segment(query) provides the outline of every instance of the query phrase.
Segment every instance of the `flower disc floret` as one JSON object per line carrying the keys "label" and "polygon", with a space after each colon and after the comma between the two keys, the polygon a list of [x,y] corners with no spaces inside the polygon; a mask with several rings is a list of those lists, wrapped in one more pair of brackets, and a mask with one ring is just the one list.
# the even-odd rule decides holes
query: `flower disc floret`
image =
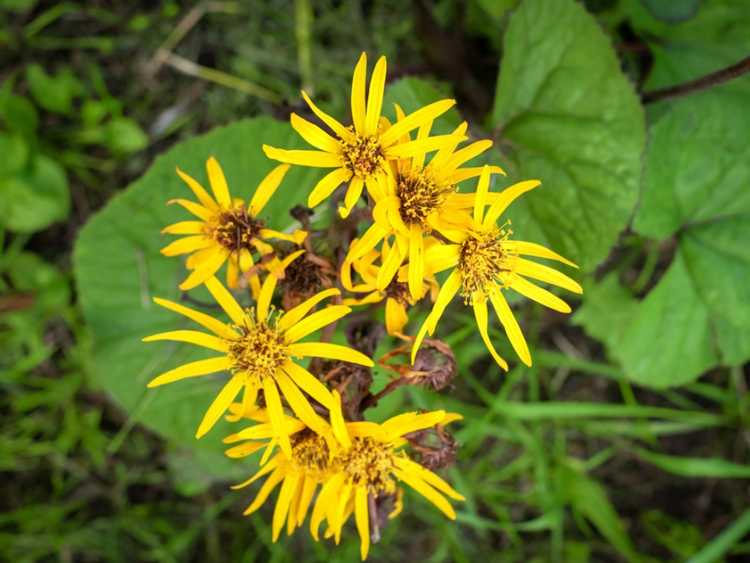
{"label": "flower disc floret", "polygon": [[434,212],[440,209],[449,194],[453,192],[452,186],[441,186],[431,178],[429,174],[423,171],[416,173],[410,173],[399,176],[396,183],[396,194],[400,203],[399,210],[402,219],[406,225],[416,224],[425,228],[427,218]]}
{"label": "flower disc floret", "polygon": [[287,360],[289,356],[283,336],[277,328],[263,322],[239,327],[240,337],[230,341],[228,353],[233,365],[232,371],[236,373],[244,372],[258,383],[262,383],[264,378],[269,377],[273,378],[276,372]]}
{"label": "flower disc floret", "polygon": [[376,135],[363,135],[355,134],[353,127],[348,127],[352,134],[351,140],[341,139],[341,148],[342,156],[347,167],[352,174],[361,178],[366,178],[381,168],[385,161],[384,153],[378,138]]}
{"label": "flower disc floret", "polygon": [[302,470],[309,474],[322,474],[329,468],[330,456],[330,451],[327,443],[325,439],[311,430],[306,428],[291,437],[292,453],[292,461]]}
{"label": "flower disc floret", "polygon": [[503,244],[513,232],[508,227],[503,227],[475,233],[462,242],[459,249],[458,268],[461,281],[461,294],[467,304],[471,302],[472,297],[477,291],[487,295],[492,287],[500,283],[501,287],[505,286],[503,275],[513,270],[512,262],[515,256]]}
{"label": "flower disc floret", "polygon": [[395,467],[393,450],[392,446],[379,442],[371,437],[354,437],[351,447],[337,458],[335,463],[340,466],[354,486],[367,486],[369,492],[375,495],[382,493],[392,493],[395,489],[395,482],[391,475]]}
{"label": "flower disc floret", "polygon": [[231,209],[223,211],[218,214],[213,224],[207,226],[208,234],[218,243],[229,251],[238,251],[244,249],[252,251],[252,242],[254,238],[258,237],[263,226],[263,222],[251,217],[244,205],[238,205]]}

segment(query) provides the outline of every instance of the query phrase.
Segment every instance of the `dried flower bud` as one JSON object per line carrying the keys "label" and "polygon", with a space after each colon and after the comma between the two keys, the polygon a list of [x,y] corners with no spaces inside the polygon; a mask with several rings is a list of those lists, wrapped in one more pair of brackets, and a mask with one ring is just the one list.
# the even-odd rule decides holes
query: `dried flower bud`
{"label": "dried flower bud", "polygon": [[445,342],[435,339],[425,339],[422,346],[417,353],[410,377],[416,379],[415,383],[421,384],[430,387],[434,390],[438,391],[448,386],[457,373],[457,364],[451,348]]}

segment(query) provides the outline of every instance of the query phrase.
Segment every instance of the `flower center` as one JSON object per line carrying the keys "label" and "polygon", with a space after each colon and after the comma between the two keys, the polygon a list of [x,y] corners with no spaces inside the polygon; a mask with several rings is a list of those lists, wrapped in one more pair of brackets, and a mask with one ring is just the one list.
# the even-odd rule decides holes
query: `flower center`
{"label": "flower center", "polygon": [[459,252],[458,269],[461,277],[462,287],[461,293],[466,303],[470,302],[473,294],[478,291],[486,295],[492,286],[499,283],[501,287],[505,285],[504,275],[513,270],[513,260],[515,255],[511,253],[502,245],[513,232],[509,227],[504,226],[481,232],[476,232],[462,243]]}
{"label": "flower center", "polygon": [[397,196],[400,201],[400,215],[405,224],[417,224],[424,227],[427,217],[444,203],[447,195],[453,191],[452,186],[439,186],[426,172],[403,174],[397,180]]}
{"label": "flower center", "polygon": [[229,342],[229,356],[233,363],[232,372],[244,372],[250,377],[257,379],[260,384],[265,377],[273,377],[276,371],[288,358],[286,344],[280,331],[274,326],[270,326],[266,323],[254,323],[252,318],[248,318],[248,323],[238,328],[242,334],[238,339]]}
{"label": "flower center", "polygon": [[[381,145],[377,136],[365,136],[354,134],[352,141],[341,140],[341,148],[343,157],[346,165],[353,174],[361,178],[365,178],[369,176],[382,166],[385,161]],[[349,128],[353,132],[353,128]]]}
{"label": "flower center", "polygon": [[263,226],[263,222],[256,219],[251,216],[244,205],[240,205],[236,207],[219,213],[215,220],[215,224],[209,227],[210,234],[218,243],[231,251],[237,251],[243,249],[252,250],[251,242],[259,233]]}
{"label": "flower center", "polygon": [[354,485],[366,484],[370,492],[374,494],[385,493],[392,493],[395,489],[395,483],[391,475],[395,466],[393,453],[390,447],[369,437],[353,437],[352,446],[336,460],[350,479]]}
{"label": "flower center", "polygon": [[401,304],[405,306],[409,306],[413,304],[410,299],[410,292],[406,283],[400,282],[394,280],[386,287],[385,292],[387,297],[394,299]]}
{"label": "flower center", "polygon": [[299,468],[308,473],[321,473],[327,470],[329,466],[329,450],[325,439],[307,428],[291,436],[292,454],[292,460]]}

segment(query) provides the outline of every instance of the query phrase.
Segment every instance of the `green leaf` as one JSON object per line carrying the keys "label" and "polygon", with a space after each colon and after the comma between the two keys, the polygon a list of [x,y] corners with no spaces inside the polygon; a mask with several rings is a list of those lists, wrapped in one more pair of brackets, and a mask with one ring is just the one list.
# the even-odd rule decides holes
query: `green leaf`
{"label": "green leaf", "polygon": [[750,478],[750,465],[737,464],[719,457],[707,458],[683,457],[667,455],[649,451],[638,447],[635,451],[638,457],[668,472],[685,477],[702,478],[735,478],[746,479]]}
{"label": "green leaf", "polygon": [[11,94],[0,98],[0,116],[10,131],[18,133],[28,140],[33,139],[38,125],[38,115],[36,110],[32,103],[26,98]]}
{"label": "green leaf", "polygon": [[70,204],[67,178],[64,170],[57,162],[43,155],[38,155],[28,168],[11,177],[0,180],[0,224],[11,230],[21,232],[31,232],[43,229],[55,222],[65,219],[68,214]]}
{"label": "green leaf", "polygon": [[650,128],[650,139],[645,166],[643,195],[633,227],[644,235],[656,238],[666,238],[688,223],[707,221],[730,215],[750,212],[750,146],[747,141],[747,133],[750,129],[750,89],[723,87],[716,91],[705,92],[664,104],[668,109]]}
{"label": "green leaf", "polygon": [[81,92],[82,88],[81,84],[73,75],[69,68],[65,68],[54,75],[49,75],[39,64],[32,64],[26,67],[26,77],[31,93],[38,104],[43,108],[54,113],[69,114],[72,109],[73,98]]}
{"label": "green leaf", "polygon": [[719,534],[705,545],[699,552],[686,561],[688,563],[713,563],[720,560],[723,556],[729,552],[732,547],[740,542],[750,531],[750,509],[743,512],[734,522],[728,526]]}
{"label": "green leaf", "polygon": [[0,154],[2,157],[0,160],[0,181],[5,177],[12,175],[20,171],[26,164],[29,153],[29,147],[19,135],[10,135],[0,132]]}
{"label": "green leaf", "polygon": [[678,23],[689,19],[695,16],[702,0],[640,0],[643,5],[649,10],[654,17],[665,22],[672,23]]}
{"label": "green leaf", "polygon": [[560,464],[555,471],[555,476],[558,492],[572,508],[594,524],[598,531],[629,561],[638,560],[638,556],[630,540],[618,515],[608,497],[605,488],[584,473],[567,464]]}
{"label": "green leaf", "polygon": [[504,54],[499,76],[491,123],[500,136],[500,147],[511,158],[510,181],[539,178],[544,185],[514,204],[510,214],[521,238],[545,244],[580,264],[584,270],[592,270],[607,254],[631,216],[637,198],[645,138],[643,110],[631,84],[623,73],[610,41],[593,18],[578,3],[568,0],[554,2],[526,0],[512,16],[504,41]]}
{"label": "green leaf", "polygon": [[[163,257],[159,251],[172,237],[159,234],[161,229],[172,222],[188,219],[187,212],[165,202],[176,197],[192,198],[192,194],[175,172],[177,165],[208,187],[205,165],[208,156],[215,156],[221,164],[233,196],[249,199],[260,181],[277,163],[266,160],[260,146],[265,143],[281,147],[299,147],[303,145],[288,124],[264,118],[241,121],[177,145],[158,159],[142,177],[117,196],[82,229],[74,251],[74,263],[81,308],[94,337],[95,379],[130,416],[171,440],[176,447],[200,451],[199,463],[212,468],[213,478],[242,477],[248,466],[224,458],[220,439],[228,433],[226,423],[220,423],[204,440],[195,440],[194,433],[202,417],[226,376],[217,374],[147,390],[146,383],[158,374],[188,361],[211,355],[194,346],[159,343],[143,344],[140,339],[150,334],[192,325],[189,321],[152,303],[154,296],[180,301],[177,285],[187,275],[182,259]],[[294,167],[264,209],[263,216],[271,227],[283,229],[293,222],[287,211],[296,204],[303,202],[320,173],[316,170]],[[209,314],[218,315],[217,309],[206,309]],[[197,295],[200,300],[209,301],[208,296]]]}
{"label": "green leaf", "polygon": [[114,153],[118,153],[125,154],[139,151],[148,145],[148,137],[133,119],[122,117],[111,119],[104,127],[104,144]]}

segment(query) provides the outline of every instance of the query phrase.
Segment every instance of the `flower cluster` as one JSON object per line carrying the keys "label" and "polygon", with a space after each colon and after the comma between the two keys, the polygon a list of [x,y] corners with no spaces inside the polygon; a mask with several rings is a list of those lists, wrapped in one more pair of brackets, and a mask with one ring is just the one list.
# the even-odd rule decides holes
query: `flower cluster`
{"label": "flower cluster", "polygon": [[[472,308],[480,335],[496,362],[505,370],[509,367],[493,346],[488,327],[488,300],[521,362],[531,366],[530,350],[504,293],[509,289],[562,313],[571,307],[534,281],[543,282],[580,294],[581,287],[567,276],[528,257],[576,265],[543,246],[514,239],[510,220],[500,218],[518,196],[541,185],[537,180],[522,181],[496,193],[489,189],[494,175],[505,174],[500,167],[468,165],[492,146],[491,140],[468,141],[466,122],[448,134],[432,135],[433,122],[455,105],[453,100],[439,100],[407,115],[397,104],[393,123],[382,115],[386,59],[379,58],[367,88],[367,59],[363,53],[355,68],[351,94],[351,125],[345,125],[322,110],[303,92],[305,102],[327,130],[293,113],[290,124],[315,150],[291,150],[263,145],[268,158],[282,162],[261,181],[249,203],[232,197],[220,165],[212,156],[206,163],[211,195],[199,182],[178,169],[177,173],[198,200],[172,199],[196,218],[166,226],[164,233],[183,236],[161,250],[167,256],[186,255],[187,278],[178,286],[184,291],[203,285],[229,320],[223,321],[202,311],[163,298],[156,303],[193,321],[206,331],[180,329],[147,336],[144,341],[169,340],[193,344],[215,352],[215,356],[181,365],[152,379],[149,388],[223,371],[228,376],[197,427],[196,438],[204,436],[223,416],[232,423],[250,425],[226,437],[227,457],[240,459],[257,453],[259,470],[236,489],[264,480],[246,514],[252,514],[279,485],[271,532],[275,542],[284,527],[290,535],[310,516],[309,529],[313,539],[332,538],[338,543],[345,523],[353,516],[364,560],[384,523],[401,511],[404,483],[431,502],[449,518],[456,518],[448,498],[461,501],[463,497],[433,471],[454,455],[456,443],[443,427],[461,416],[441,410],[400,414],[380,423],[365,420],[364,411],[401,384],[426,384],[440,390],[447,383],[446,365],[456,365],[446,344],[430,339],[451,300],[459,293],[463,304]],[[321,235],[302,219],[303,229],[285,233],[268,228],[259,214],[280,185],[291,165],[332,169],[309,191],[308,206],[315,207],[327,200],[338,203],[339,224],[348,225],[350,236],[328,255],[317,255],[311,240]],[[402,353],[398,347],[378,361],[383,368],[397,371],[401,377],[376,394],[370,392],[373,344],[350,335],[352,308],[385,302],[385,332],[408,343],[404,352],[411,365],[396,367],[384,361]],[[426,300],[434,304],[415,336],[408,336],[409,313]],[[418,353],[421,346],[450,357],[438,375]],[[338,322],[349,319],[349,345],[331,343]],[[475,192],[459,191],[458,184],[476,178]],[[216,275],[226,263],[226,286]],[[341,201],[337,197],[341,185],[347,186]],[[307,338],[321,332],[317,342]]]}

